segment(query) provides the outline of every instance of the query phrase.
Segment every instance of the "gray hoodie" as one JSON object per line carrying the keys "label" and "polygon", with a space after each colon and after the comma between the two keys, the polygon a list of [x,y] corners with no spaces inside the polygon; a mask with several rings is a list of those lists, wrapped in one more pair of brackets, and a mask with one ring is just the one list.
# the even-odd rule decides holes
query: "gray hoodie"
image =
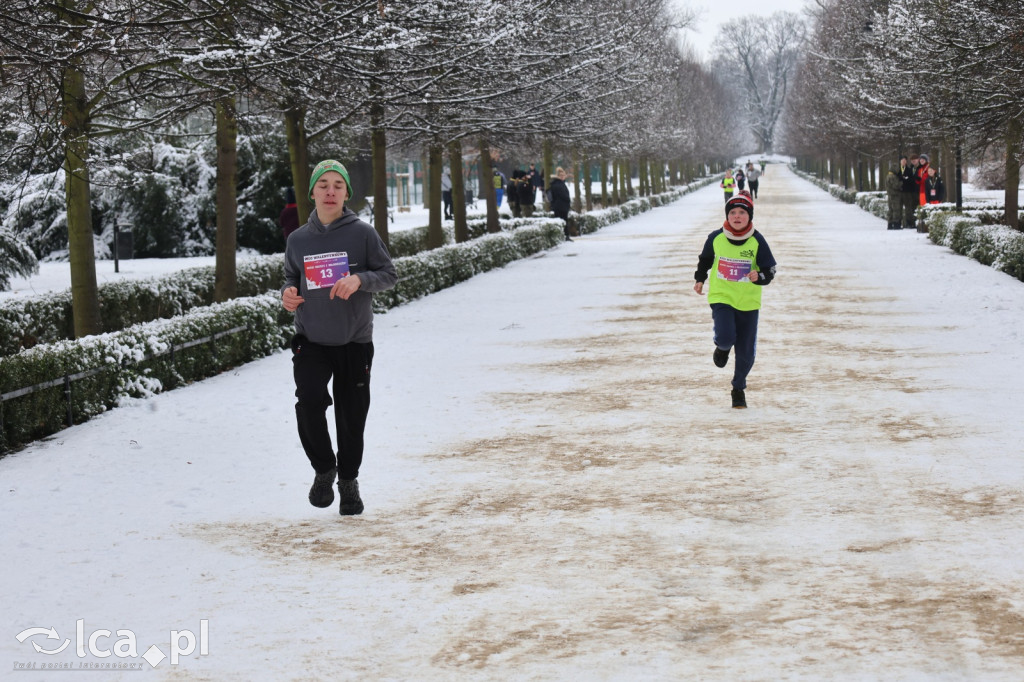
{"label": "gray hoodie", "polygon": [[[374,229],[346,207],[341,217],[324,227],[314,210],[306,224],[291,234],[287,242],[285,257],[285,284],[281,291],[294,285],[305,300],[295,311],[296,331],[315,343],[336,346],[354,342],[365,343],[371,341],[373,328],[372,293],[389,289],[396,284],[397,274],[386,247]],[[337,297],[329,299],[331,285],[346,273],[357,274],[362,285],[347,301]]]}

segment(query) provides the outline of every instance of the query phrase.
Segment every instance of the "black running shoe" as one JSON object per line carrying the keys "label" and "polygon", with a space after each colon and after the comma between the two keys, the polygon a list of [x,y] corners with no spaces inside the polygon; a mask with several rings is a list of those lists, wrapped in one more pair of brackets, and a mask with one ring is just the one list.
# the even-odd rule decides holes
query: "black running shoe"
{"label": "black running shoe", "polygon": [[340,515],[357,515],[363,512],[364,506],[360,496],[357,479],[347,480],[339,479],[337,484],[339,492],[340,502],[339,511]]}
{"label": "black running shoe", "polygon": [[334,496],[333,487],[336,475],[336,469],[331,469],[330,471],[316,475],[308,496],[311,504],[316,507],[321,508],[329,507],[334,502]]}
{"label": "black running shoe", "polygon": [[744,391],[739,389],[732,389],[731,395],[732,399],[732,407],[740,409],[747,407]]}
{"label": "black running shoe", "polygon": [[728,362],[730,351],[727,349],[723,350],[716,347],[713,354],[713,360],[715,365],[720,368],[725,367]]}

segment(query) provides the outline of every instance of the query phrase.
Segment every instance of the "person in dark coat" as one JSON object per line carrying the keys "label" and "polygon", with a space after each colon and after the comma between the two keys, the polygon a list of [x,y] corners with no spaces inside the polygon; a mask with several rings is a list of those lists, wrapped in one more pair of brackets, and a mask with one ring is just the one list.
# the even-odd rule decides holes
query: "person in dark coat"
{"label": "person in dark coat", "polygon": [[901,201],[903,209],[902,229],[914,229],[916,220],[915,212],[918,205],[918,198],[919,188],[914,164],[910,163],[906,156],[900,156],[900,166],[897,172],[901,182]]}
{"label": "person in dark coat", "polygon": [[523,175],[518,185],[519,199],[522,212],[525,217],[532,217],[535,206],[536,197],[535,194],[536,190],[529,172]]}
{"label": "person in dark coat", "polygon": [[510,210],[515,218],[522,217],[522,205],[520,200],[521,196],[520,188],[526,174],[523,170],[516,168],[513,172],[508,184],[506,193]]}
{"label": "person in dark coat", "polygon": [[535,164],[531,164],[528,174],[530,177],[534,190],[534,196],[539,191],[543,196],[545,189],[545,185],[544,178],[540,170],[536,169]]}
{"label": "person in dark coat", "polygon": [[286,205],[279,216],[279,224],[282,229],[283,235],[286,242],[290,234],[299,228],[299,224],[296,197],[293,188],[289,187],[286,190]]}
{"label": "person in dark coat", "polygon": [[571,200],[569,191],[565,181],[566,177],[566,173],[563,168],[558,167],[555,174],[552,179],[549,187],[551,209],[555,216],[564,220],[564,230],[566,241],[572,241],[570,234],[569,221],[568,215],[571,207]]}
{"label": "person in dark coat", "polygon": [[902,228],[901,222],[902,204],[902,181],[895,167],[891,167],[887,173],[885,184],[888,206],[887,214],[888,222],[887,230],[898,230]]}
{"label": "person in dark coat", "polygon": [[946,190],[943,181],[934,167],[930,166],[927,169],[927,175],[924,181],[924,191],[927,204],[938,204],[946,201]]}

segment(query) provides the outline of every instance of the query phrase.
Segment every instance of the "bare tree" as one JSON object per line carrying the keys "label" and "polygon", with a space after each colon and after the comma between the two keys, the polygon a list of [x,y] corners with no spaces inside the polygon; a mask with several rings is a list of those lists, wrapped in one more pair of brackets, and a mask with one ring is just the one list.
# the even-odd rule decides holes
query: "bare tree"
{"label": "bare tree", "polygon": [[764,153],[771,152],[774,148],[776,127],[783,112],[806,31],[804,21],[796,13],[779,11],[766,18],[746,16],[731,20],[722,27],[717,42],[717,57],[724,73],[731,64],[739,64],[740,74],[737,80],[731,82],[744,104],[747,121],[758,145],[758,151]]}

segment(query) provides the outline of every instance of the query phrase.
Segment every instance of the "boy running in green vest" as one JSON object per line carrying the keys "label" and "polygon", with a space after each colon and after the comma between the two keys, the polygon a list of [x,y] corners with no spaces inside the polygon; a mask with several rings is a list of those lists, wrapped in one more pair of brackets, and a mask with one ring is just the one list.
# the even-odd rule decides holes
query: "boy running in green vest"
{"label": "boy running in green vest", "polygon": [[733,173],[731,169],[726,169],[725,176],[720,183],[720,187],[724,190],[725,201],[728,202],[732,197],[735,191],[736,182],[733,176]]}
{"label": "boy running in green vest", "polygon": [[754,227],[752,222],[754,207],[748,192],[741,192],[726,202],[726,220],[723,227],[709,234],[699,257],[695,278],[694,291],[703,295],[709,269],[714,271],[709,284],[707,293],[712,312],[715,350],[713,356],[714,365],[721,368],[727,365],[731,348],[736,348],[736,357],[732,386],[732,407],[746,408],[745,394],[746,380],[755,360],[758,316],[761,305],[761,288],[771,282],[775,276],[776,262],[765,239]]}

